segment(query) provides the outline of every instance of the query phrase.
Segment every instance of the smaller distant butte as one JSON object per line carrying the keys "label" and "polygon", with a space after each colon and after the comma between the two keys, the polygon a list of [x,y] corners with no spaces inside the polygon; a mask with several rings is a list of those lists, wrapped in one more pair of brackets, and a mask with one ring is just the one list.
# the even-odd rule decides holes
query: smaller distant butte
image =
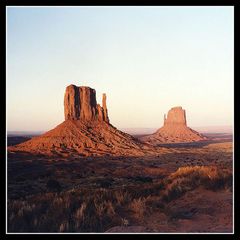
{"label": "smaller distant butte", "polygon": [[164,115],[164,125],[154,133],[152,134],[141,137],[140,140],[146,143],[153,144],[151,145],[156,145],[166,143],[175,143],[194,142],[206,140],[207,138],[196,131],[188,127],[187,126],[186,115],[186,111],[180,106],[176,107],[174,107],[169,110],[166,118],[166,115]]}

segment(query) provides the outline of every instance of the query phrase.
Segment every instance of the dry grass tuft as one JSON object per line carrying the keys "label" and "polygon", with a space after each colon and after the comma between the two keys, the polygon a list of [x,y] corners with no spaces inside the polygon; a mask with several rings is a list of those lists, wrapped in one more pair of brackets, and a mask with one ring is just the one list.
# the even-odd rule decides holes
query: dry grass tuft
{"label": "dry grass tuft", "polygon": [[137,198],[139,199],[135,199],[129,204],[129,208],[133,211],[135,215],[138,219],[142,219],[146,210],[146,200],[148,199],[144,198]]}
{"label": "dry grass tuft", "polygon": [[163,194],[163,200],[170,201],[182,195],[187,191],[192,190],[197,187],[202,186],[206,188],[206,189],[210,189],[215,191],[221,189],[227,189],[231,188],[232,184],[232,172],[228,169],[223,169],[219,170],[216,166],[195,166],[193,167],[181,167],[175,172],[169,176],[165,182],[165,190]]}
{"label": "dry grass tuft", "polygon": [[75,188],[61,192],[43,193],[27,197],[23,200],[8,200],[8,232],[103,232],[114,226],[122,225],[127,226],[132,219],[138,223],[143,219],[150,210],[154,211],[159,208],[163,209],[166,203],[182,195],[186,192],[201,186],[215,191],[222,189],[226,189],[231,190],[232,184],[232,173],[230,169],[220,169],[214,166],[196,166],[192,167],[182,167],[164,179],[152,182],[130,186],[118,189],[88,188]]}
{"label": "dry grass tuft", "polygon": [[114,194],[117,204],[117,205],[121,206],[131,201],[131,197],[129,193],[126,191],[116,191]]}

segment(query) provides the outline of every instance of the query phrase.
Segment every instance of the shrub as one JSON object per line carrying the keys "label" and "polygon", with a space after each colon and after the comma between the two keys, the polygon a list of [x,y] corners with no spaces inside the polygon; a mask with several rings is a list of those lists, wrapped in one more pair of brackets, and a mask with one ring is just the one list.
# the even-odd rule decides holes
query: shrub
{"label": "shrub", "polygon": [[146,209],[146,199],[144,198],[137,198],[139,199],[135,199],[129,204],[129,208],[135,213],[135,215],[138,219],[142,219]]}
{"label": "shrub", "polygon": [[127,203],[131,200],[131,198],[130,194],[126,191],[117,191],[114,193],[117,204],[118,205],[122,206],[123,205]]}

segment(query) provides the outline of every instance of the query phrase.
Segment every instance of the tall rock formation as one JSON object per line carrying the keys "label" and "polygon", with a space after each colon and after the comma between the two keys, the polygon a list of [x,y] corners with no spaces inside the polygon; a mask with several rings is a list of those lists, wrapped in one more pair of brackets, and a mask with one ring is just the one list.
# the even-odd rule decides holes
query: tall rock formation
{"label": "tall rock formation", "polygon": [[130,135],[120,131],[110,124],[109,121],[106,100],[106,94],[103,94],[102,101],[102,106],[96,102],[96,91],[89,87],[78,87],[74,85],[71,85],[66,88],[64,99],[64,109],[65,121],[63,122],[53,129],[40,136],[32,138],[30,140],[14,146],[8,147],[8,151],[13,152],[20,152],[34,154],[53,155],[57,155],[69,157],[110,155],[121,156],[136,156],[157,153],[157,151],[151,146],[143,143]]}
{"label": "tall rock formation", "polygon": [[66,88],[64,99],[64,108],[65,120],[74,120],[91,121],[98,120],[102,121],[109,122],[108,115],[107,116],[106,98],[106,94],[103,94],[103,107],[100,106],[96,101],[96,91],[93,89],[89,87],[85,87],[85,86],[78,87],[74,85],[71,85]]}
{"label": "tall rock formation", "polygon": [[102,102],[103,114],[103,120],[107,122],[109,122],[108,114],[107,110],[106,99],[106,94],[104,93],[102,98]]}
{"label": "tall rock formation", "polygon": [[183,110],[181,106],[172,108],[170,109],[167,116],[167,119],[165,114],[164,116],[165,116],[164,122],[164,126],[179,125],[187,126],[186,119],[186,114],[184,108]]}
{"label": "tall rock formation", "polygon": [[156,145],[164,143],[171,143],[188,142],[192,142],[206,140],[207,138],[199,133],[188,127],[187,126],[186,113],[184,109],[181,108],[183,107],[177,106],[179,107],[174,107],[170,109],[168,113],[166,119],[166,115],[164,115],[164,123],[163,127],[158,130],[154,133],[140,138],[141,141],[154,145]]}

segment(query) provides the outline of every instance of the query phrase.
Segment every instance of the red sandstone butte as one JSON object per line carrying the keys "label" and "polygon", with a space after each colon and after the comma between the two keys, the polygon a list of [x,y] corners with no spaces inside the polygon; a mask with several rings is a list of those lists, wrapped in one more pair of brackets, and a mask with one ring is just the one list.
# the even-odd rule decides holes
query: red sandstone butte
{"label": "red sandstone butte", "polygon": [[71,85],[66,88],[64,99],[64,106],[65,120],[75,120],[92,121],[97,120],[109,122],[109,120],[107,114],[106,98],[106,94],[103,94],[103,107],[100,106],[96,101],[96,91],[93,89],[89,87],[81,86],[83,87],[78,87],[74,85]]}
{"label": "red sandstone butte", "polygon": [[179,107],[174,107],[170,109],[168,113],[166,119],[166,115],[164,115],[164,126],[159,129],[154,133],[140,138],[141,141],[154,145],[156,145],[164,143],[172,143],[193,142],[205,140],[206,140],[206,137],[188,127],[187,128],[186,114],[185,110],[181,108],[183,107],[177,106]]}
{"label": "red sandstone butte", "polygon": [[106,94],[103,94],[102,101],[102,106],[96,102],[96,91],[89,87],[84,86],[78,87],[74,85],[71,85],[66,88],[64,99],[64,111],[65,121],[60,124],[53,129],[40,136],[31,139],[15,146],[8,147],[8,151],[13,152],[22,152],[34,154],[69,156],[89,156],[112,155],[122,156],[126,155],[131,156],[138,156],[155,152],[155,149],[151,146],[143,143],[130,135],[120,131],[110,124],[108,114],[106,100]]}

